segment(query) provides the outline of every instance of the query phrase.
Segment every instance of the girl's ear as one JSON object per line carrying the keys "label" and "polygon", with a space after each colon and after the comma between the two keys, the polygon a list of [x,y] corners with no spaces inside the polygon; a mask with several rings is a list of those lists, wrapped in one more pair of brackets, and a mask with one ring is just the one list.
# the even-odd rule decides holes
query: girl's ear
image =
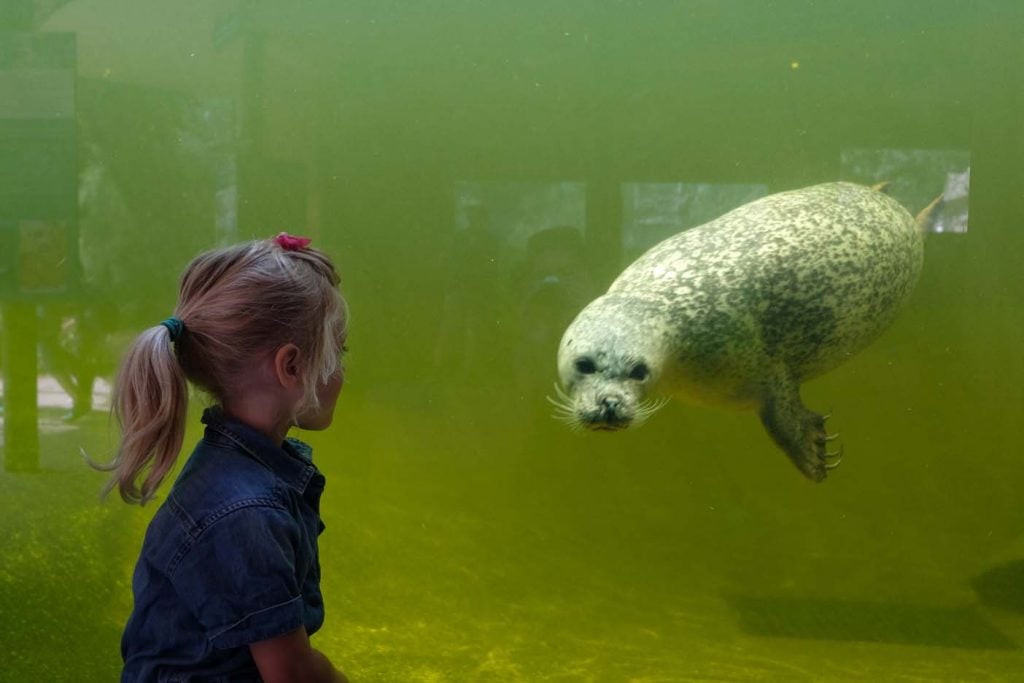
{"label": "girl's ear", "polygon": [[301,351],[294,343],[287,343],[278,348],[274,355],[274,370],[277,379],[282,386],[288,389],[302,387],[302,371],[300,365]]}

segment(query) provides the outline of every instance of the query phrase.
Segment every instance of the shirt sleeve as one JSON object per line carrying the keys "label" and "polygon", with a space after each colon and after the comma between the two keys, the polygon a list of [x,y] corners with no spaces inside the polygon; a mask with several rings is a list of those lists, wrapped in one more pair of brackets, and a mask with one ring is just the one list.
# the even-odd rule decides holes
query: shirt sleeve
{"label": "shirt sleeve", "polygon": [[180,597],[190,609],[204,630],[211,644],[218,649],[238,647],[288,633],[303,625],[303,602],[296,574],[296,551],[299,541],[298,523],[286,510],[268,505],[249,505],[229,512],[206,528],[184,555],[171,577]]}

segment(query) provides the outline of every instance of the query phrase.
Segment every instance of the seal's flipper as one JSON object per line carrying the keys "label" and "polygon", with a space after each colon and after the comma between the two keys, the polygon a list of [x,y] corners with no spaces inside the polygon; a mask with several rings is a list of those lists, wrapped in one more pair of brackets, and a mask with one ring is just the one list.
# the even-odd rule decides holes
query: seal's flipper
{"label": "seal's flipper", "polygon": [[934,198],[929,204],[916,215],[915,220],[915,224],[919,232],[923,234],[927,233],[933,230],[936,222],[939,217],[940,210],[945,201],[944,193]]}
{"label": "seal's flipper", "polygon": [[799,395],[799,386],[794,382],[786,382],[782,386],[774,385],[761,406],[760,417],[766,430],[776,443],[788,456],[802,473],[813,481],[820,482],[826,478],[828,469],[838,464],[839,453],[834,454],[826,452],[826,443],[833,438],[825,430],[826,417],[809,410],[803,405]]}

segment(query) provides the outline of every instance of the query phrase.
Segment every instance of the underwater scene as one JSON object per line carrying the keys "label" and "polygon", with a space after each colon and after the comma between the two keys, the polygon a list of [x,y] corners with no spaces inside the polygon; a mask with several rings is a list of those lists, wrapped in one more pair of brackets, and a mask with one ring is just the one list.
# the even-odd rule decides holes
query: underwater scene
{"label": "underwater scene", "polygon": [[122,633],[132,606],[131,578],[147,526],[202,432],[200,416],[212,399],[194,390],[182,456],[154,500],[140,507],[101,493],[108,476],[86,464],[111,460],[119,443],[110,397],[120,358],[135,336],[173,314],[181,271],[202,250],[287,232],[308,237],[335,260],[350,312],[345,385],[329,430],[291,432],[311,445],[327,481],[321,504],[320,565],[327,620],[310,641],[354,682],[1024,681],[1024,257],[1024,4],[1009,0],[581,0],[545,1],[7,0],[0,13],[0,682],[119,680]]}

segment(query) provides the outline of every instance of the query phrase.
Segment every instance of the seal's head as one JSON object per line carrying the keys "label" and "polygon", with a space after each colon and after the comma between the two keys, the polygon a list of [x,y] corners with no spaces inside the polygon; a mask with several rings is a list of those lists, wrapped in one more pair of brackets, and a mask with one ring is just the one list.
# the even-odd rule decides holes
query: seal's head
{"label": "seal's head", "polygon": [[556,386],[558,399],[549,399],[558,409],[555,416],[575,427],[615,431],[638,425],[664,404],[664,400],[646,398],[661,374],[662,364],[659,342],[663,335],[653,318],[637,314],[635,303],[627,299],[605,295],[588,305],[565,331],[559,348],[558,365],[561,387]]}

